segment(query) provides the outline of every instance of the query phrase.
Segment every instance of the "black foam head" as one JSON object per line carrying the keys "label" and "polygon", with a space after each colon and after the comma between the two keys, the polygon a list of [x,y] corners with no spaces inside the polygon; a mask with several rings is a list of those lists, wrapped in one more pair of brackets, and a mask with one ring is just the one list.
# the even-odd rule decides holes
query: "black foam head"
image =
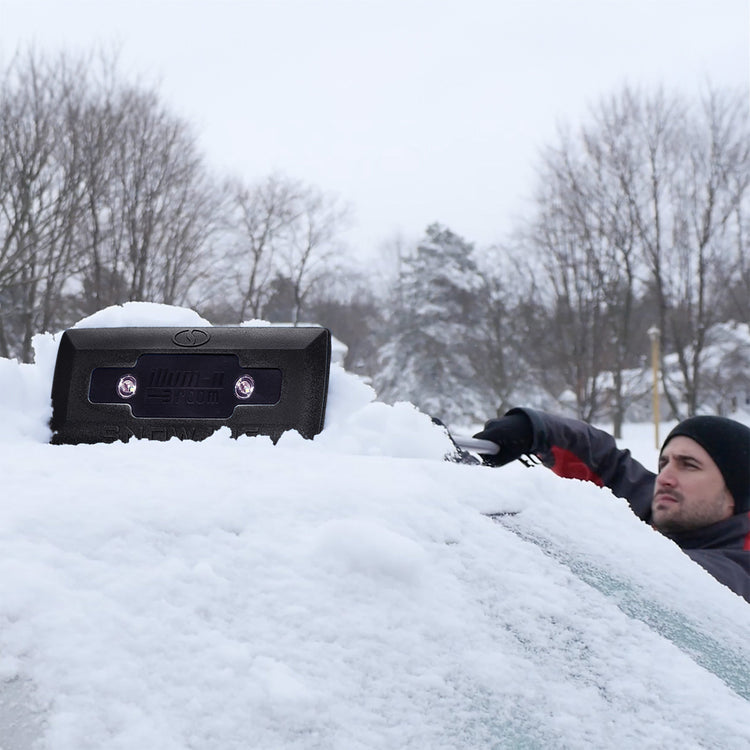
{"label": "black foam head", "polygon": [[294,429],[308,439],[321,431],[324,421],[330,364],[331,335],[324,327],[216,327],[194,328],[148,327],[70,329],[63,333],[59,346],[52,388],[52,443],[84,443],[126,441],[132,437],[165,440],[173,437],[202,440],[224,425],[230,428],[233,436],[266,434],[276,441],[284,431]]}

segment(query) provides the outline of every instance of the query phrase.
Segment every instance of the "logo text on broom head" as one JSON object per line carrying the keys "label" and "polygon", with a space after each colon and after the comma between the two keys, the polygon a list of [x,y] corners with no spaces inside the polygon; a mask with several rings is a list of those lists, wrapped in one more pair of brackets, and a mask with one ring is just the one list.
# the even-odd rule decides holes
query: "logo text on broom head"
{"label": "logo text on broom head", "polygon": [[176,333],[172,338],[173,342],[177,345],[183,347],[199,347],[209,342],[210,336],[206,331],[199,329],[185,329]]}

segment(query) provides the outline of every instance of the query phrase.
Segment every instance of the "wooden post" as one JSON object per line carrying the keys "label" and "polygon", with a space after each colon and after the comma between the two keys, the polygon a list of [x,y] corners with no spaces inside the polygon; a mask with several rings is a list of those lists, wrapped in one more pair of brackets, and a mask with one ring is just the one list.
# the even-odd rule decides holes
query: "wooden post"
{"label": "wooden post", "polygon": [[659,426],[660,420],[659,395],[660,346],[660,328],[653,326],[647,331],[651,341],[652,377],[652,402],[654,426],[655,444],[657,451],[660,446]]}

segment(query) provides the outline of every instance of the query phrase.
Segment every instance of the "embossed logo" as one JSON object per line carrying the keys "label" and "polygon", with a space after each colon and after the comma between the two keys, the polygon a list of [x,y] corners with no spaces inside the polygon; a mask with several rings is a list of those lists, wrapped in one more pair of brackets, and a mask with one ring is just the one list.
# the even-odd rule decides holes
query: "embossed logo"
{"label": "embossed logo", "polygon": [[183,347],[198,347],[204,345],[210,340],[210,336],[206,331],[199,329],[186,329],[176,333],[172,338],[173,342],[177,345]]}

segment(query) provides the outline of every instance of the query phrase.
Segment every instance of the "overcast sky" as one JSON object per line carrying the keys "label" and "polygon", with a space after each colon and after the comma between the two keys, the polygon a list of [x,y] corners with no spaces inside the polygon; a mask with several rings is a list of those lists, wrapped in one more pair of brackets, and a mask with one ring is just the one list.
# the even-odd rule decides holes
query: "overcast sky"
{"label": "overcast sky", "polygon": [[665,86],[698,96],[705,81],[750,90],[750,2],[744,0],[237,0],[0,0],[0,62],[5,66],[15,51],[33,42],[38,50],[88,51],[103,44],[120,46],[124,72],[156,86],[173,111],[194,123],[209,163],[220,173],[255,180],[275,170],[334,193],[353,206],[355,225],[347,239],[361,251],[371,251],[396,234],[416,240],[430,222],[439,221],[479,246],[502,240],[531,190],[538,149],[554,141],[558,122],[580,123],[591,103],[623,85]]}

